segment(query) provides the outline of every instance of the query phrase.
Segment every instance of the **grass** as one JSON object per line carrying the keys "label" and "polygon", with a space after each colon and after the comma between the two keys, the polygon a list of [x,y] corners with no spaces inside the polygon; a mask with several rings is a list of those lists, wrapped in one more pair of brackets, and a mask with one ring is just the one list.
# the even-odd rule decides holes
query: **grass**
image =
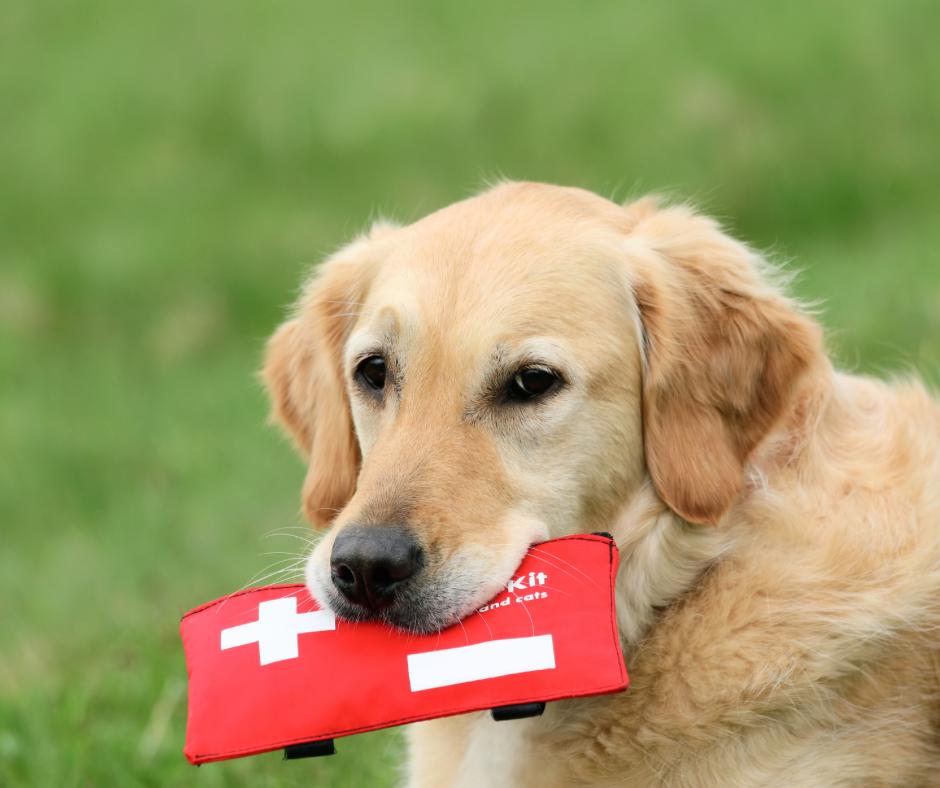
{"label": "grass", "polygon": [[800,296],[825,300],[824,318],[843,364],[865,371],[921,370],[936,383],[940,356],[940,156],[940,49],[935,44],[940,6],[906,1],[763,4],[637,3],[280,3],[87,0],[81,3],[14,0],[0,9],[0,448],[0,785],[392,785],[401,759],[398,734],[387,732],[340,741],[336,758],[284,764],[274,755],[192,769],[181,757],[185,707],[177,618],[188,607],[242,585],[300,543],[278,531],[300,527],[296,501],[303,469],[286,444],[263,423],[267,405],[254,378],[262,344],[295,291],[302,271],[381,212],[406,221],[471,192],[496,175],[578,184],[620,198],[650,189],[690,197],[724,219],[742,236],[801,267]]}

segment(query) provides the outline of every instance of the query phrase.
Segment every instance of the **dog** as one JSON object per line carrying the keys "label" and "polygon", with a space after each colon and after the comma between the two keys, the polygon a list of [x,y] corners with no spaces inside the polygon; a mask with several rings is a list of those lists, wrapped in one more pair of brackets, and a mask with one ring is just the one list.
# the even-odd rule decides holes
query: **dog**
{"label": "dog", "polygon": [[379,619],[399,628],[431,633],[472,613],[500,590],[532,543],[570,533],[608,531],[619,545],[618,622],[633,687],[619,695],[551,703],[541,718],[496,724],[483,712],[410,726],[407,781],[409,786],[940,786],[940,407],[914,378],[888,383],[836,371],[826,355],[822,332],[810,311],[788,296],[783,274],[694,209],[647,198],[622,206],[580,189],[530,183],[504,183],[403,227],[382,222],[325,261],[308,281],[292,315],[269,339],[262,376],[271,395],[273,417],[293,438],[309,466],[301,494],[306,518],[326,532],[310,556],[305,578],[313,596],[345,620]]}

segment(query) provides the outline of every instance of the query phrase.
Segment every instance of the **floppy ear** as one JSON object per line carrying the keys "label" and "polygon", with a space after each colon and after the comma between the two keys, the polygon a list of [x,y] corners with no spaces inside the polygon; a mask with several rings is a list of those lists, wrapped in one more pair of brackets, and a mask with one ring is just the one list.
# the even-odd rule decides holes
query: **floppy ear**
{"label": "floppy ear", "polygon": [[272,419],[285,429],[309,463],[302,493],[304,514],[315,526],[325,526],[348,501],[354,492],[360,464],[360,456],[344,381],[342,353],[353,319],[366,293],[373,268],[368,252],[369,240],[363,239],[355,242],[324,262],[306,288],[296,307],[294,316],[279,327],[268,342],[262,376],[272,401]]}
{"label": "floppy ear", "polygon": [[682,207],[659,209],[649,200],[627,207],[633,227],[628,244],[633,289],[643,326],[645,361],[643,392],[644,439],[647,465],[656,490],[665,503],[688,522],[716,524],[742,492],[747,459],[788,408],[796,386],[805,372],[823,358],[819,328],[760,274],[768,266],[743,245],[723,234],[715,223]]}

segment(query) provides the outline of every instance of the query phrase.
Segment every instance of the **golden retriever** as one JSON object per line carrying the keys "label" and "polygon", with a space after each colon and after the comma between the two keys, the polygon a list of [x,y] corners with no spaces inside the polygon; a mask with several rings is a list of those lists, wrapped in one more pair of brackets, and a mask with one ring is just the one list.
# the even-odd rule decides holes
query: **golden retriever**
{"label": "golden retriever", "polygon": [[499,591],[532,542],[575,532],[609,531],[619,544],[618,617],[633,688],[620,695],[550,704],[542,718],[496,724],[485,712],[414,725],[409,731],[408,783],[413,786],[911,786],[940,784],[940,408],[916,380],[887,384],[837,372],[826,357],[818,323],[784,292],[781,276],[760,257],[693,210],[645,199],[622,207],[583,190],[529,183],[506,183],[403,227],[381,224],[328,259],[308,282],[291,318],[270,339],[263,373],[275,413],[310,462],[301,498],[308,519],[328,530],[308,560],[307,579],[313,595],[347,619],[378,618],[403,628],[432,632],[472,612]]}

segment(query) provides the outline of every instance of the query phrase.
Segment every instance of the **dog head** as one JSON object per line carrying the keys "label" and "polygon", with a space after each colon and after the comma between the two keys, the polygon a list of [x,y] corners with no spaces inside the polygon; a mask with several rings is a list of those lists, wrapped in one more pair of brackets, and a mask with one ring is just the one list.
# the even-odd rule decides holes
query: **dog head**
{"label": "dog head", "polygon": [[716,525],[741,495],[748,458],[787,408],[795,384],[819,352],[818,330],[765,281],[753,253],[686,208],[660,208],[650,200],[622,207],[580,190],[533,184],[506,184],[401,228],[382,225],[325,261],[307,285],[293,315],[269,341],[264,371],[276,419],[285,426],[310,464],[302,495],[307,518],[328,531],[310,557],[306,579],[315,598],[348,619],[379,617],[396,626],[429,632],[459,620],[499,591],[532,543],[568,533],[609,529],[617,514],[649,480],[663,504],[688,524]]}

